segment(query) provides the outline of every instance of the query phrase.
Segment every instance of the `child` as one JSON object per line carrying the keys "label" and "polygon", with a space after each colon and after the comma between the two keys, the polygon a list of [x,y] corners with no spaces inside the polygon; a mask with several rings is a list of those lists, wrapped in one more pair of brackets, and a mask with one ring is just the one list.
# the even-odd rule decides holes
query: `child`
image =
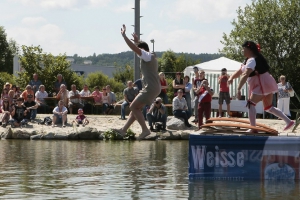
{"label": "child", "polygon": [[75,122],[77,127],[79,127],[79,124],[82,124],[83,127],[89,123],[89,122],[85,115],[83,115],[83,111],[80,107],[78,110],[78,116],[76,118],[73,122]]}
{"label": "child", "polygon": [[206,120],[210,118],[211,109],[211,105],[212,97],[214,93],[212,89],[208,86],[208,82],[207,80],[203,80],[200,87],[196,92],[198,96],[198,126],[199,130],[203,127],[201,127],[203,124],[203,113],[204,113]]}

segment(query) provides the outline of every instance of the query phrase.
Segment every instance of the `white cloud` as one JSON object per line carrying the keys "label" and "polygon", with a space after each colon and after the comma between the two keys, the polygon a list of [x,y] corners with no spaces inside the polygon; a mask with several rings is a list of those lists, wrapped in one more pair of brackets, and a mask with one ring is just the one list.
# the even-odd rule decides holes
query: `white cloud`
{"label": "white cloud", "polygon": [[102,7],[107,5],[112,0],[13,0],[16,2],[21,2],[23,5],[32,7],[33,6],[48,9],[62,9],[66,10],[71,9],[79,10],[86,6],[97,7]]}
{"label": "white cloud", "polygon": [[27,18],[23,18],[21,21],[22,24],[31,26],[34,25],[41,23],[45,23],[46,21],[46,19],[42,17],[25,17]]}
{"label": "white cloud", "polygon": [[[197,31],[182,29],[183,30],[165,31],[155,30],[150,33],[146,40],[149,45],[152,45],[149,40],[153,38],[155,41],[154,47],[156,51],[164,51],[170,49],[176,52],[202,53],[218,53],[218,49],[222,47],[222,44],[220,43],[222,32],[208,32],[204,34]],[[152,51],[152,46],[150,48]]]}
{"label": "white cloud", "polygon": [[216,21],[222,19],[229,19],[233,18],[236,14],[236,11],[238,7],[238,5],[243,5],[250,1],[251,0],[226,0],[218,1],[196,0],[188,0],[190,1],[183,0],[179,0],[175,3],[174,10],[172,8],[172,12],[168,12],[168,16],[172,19],[176,19],[176,20],[181,18],[184,16],[188,16],[199,21],[207,23],[214,21]]}

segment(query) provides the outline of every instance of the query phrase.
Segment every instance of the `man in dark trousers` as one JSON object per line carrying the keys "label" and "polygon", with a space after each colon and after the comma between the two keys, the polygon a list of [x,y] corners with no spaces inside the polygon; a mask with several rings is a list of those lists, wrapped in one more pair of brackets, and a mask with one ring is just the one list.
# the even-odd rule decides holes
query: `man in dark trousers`
{"label": "man in dark trousers", "polygon": [[162,102],[162,99],[159,97],[157,97],[156,100],[151,106],[147,114],[148,124],[149,122],[150,130],[152,131],[154,130],[153,125],[156,122],[162,122],[162,129],[160,130],[165,131],[166,129],[166,123],[167,119],[166,112],[166,108]]}

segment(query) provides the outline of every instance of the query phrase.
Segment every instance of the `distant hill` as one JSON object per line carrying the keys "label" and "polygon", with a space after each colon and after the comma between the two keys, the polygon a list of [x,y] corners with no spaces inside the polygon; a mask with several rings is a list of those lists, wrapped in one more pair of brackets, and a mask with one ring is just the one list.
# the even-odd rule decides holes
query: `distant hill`
{"label": "distant hill", "polygon": [[[76,64],[84,64],[84,61],[90,61],[92,62],[88,64],[94,65],[105,66],[123,66],[127,64],[132,65],[133,65],[134,53],[131,51],[126,51],[128,52],[123,52],[115,54],[102,54],[96,55],[95,53],[91,56],[85,57],[81,57],[76,54],[73,56],[67,56],[68,58],[72,58],[74,59],[73,63]],[[222,56],[221,54],[211,54],[205,53],[201,54],[187,53],[175,53],[176,55],[180,55],[184,54],[186,57],[196,61],[200,61],[201,63],[215,59],[216,59]],[[164,52],[155,52],[158,58],[161,58]]]}

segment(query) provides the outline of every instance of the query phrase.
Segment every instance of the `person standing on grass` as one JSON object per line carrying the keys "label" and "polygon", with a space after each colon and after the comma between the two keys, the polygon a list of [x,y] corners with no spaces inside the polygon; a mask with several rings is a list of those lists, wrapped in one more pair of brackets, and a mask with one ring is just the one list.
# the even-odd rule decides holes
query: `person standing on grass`
{"label": "person standing on grass", "polygon": [[227,117],[230,117],[230,100],[229,87],[227,83],[230,76],[227,73],[227,69],[225,68],[224,67],[221,71],[221,76],[219,76],[218,81],[219,85],[220,83],[219,100],[219,116],[221,119],[222,115],[222,107],[224,100],[225,100],[227,107]]}
{"label": "person standing on grass", "polygon": [[133,38],[133,43],[126,35],[126,27],[124,24],[122,29],[121,27],[121,33],[126,43],[131,50],[138,55],[141,59],[140,69],[143,76],[143,82],[144,87],[139,93],[130,105],[129,107],[131,111],[129,115],[128,119],[122,129],[116,130],[116,131],[123,136],[125,136],[127,130],[132,124],[136,119],[142,128],[142,132],[138,138],[139,139],[143,139],[151,133],[147,127],[143,115],[141,111],[145,105],[151,105],[152,103],[159,94],[161,90],[161,86],[160,81],[158,74],[158,63],[155,55],[149,52],[149,47],[147,43],[139,40],[136,34],[132,34]]}
{"label": "person standing on grass", "polygon": [[[269,66],[266,60],[260,52],[260,46],[256,44],[252,41],[247,41],[242,45],[243,49],[243,53],[246,59],[241,66],[241,68],[234,73],[228,80],[228,84],[232,84],[233,79],[237,78],[241,76],[241,78],[237,88],[237,96],[239,100],[241,97],[241,89],[244,84],[248,81],[249,93],[250,98],[249,98],[247,103],[248,111],[249,115],[250,125],[256,126],[256,111],[255,107],[258,102],[263,101],[264,110],[284,120],[286,125],[283,131],[286,131],[294,126],[295,122],[291,120],[280,110],[272,105],[273,99],[273,93],[278,92],[277,84],[275,80],[269,72]],[[250,129],[247,131],[255,134],[257,131]]]}

